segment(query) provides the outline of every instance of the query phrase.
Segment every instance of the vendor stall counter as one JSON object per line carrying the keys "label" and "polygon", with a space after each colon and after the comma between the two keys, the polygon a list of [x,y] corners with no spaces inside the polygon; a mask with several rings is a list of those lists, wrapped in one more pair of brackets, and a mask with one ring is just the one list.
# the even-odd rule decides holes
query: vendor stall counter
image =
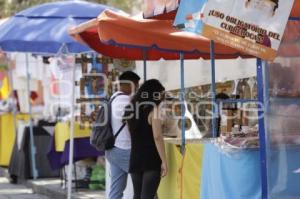
{"label": "vendor stall counter", "polygon": [[174,144],[166,143],[166,150],[168,161],[169,168],[169,172],[167,176],[162,179],[158,192],[158,197],[163,199],[164,198],[180,199],[181,198],[198,198],[200,193],[201,178],[202,172],[202,166],[203,144],[187,144],[186,149],[186,153],[183,157],[180,152],[180,146]]}
{"label": "vendor stall counter", "polygon": [[[51,146],[47,155],[52,169],[59,169],[69,163],[69,149],[70,141],[69,143],[70,135],[69,130],[70,126],[68,122],[58,122],[55,127],[55,130]],[[79,123],[76,122],[74,126],[74,161],[76,161],[88,158],[95,158],[99,156],[104,155],[104,152],[100,152],[98,151],[90,145],[90,137],[91,129],[88,127],[81,128]]]}
{"label": "vendor stall counter", "polygon": [[[14,122],[13,114],[9,113],[5,113],[5,114],[0,115],[0,166],[4,166],[5,167],[9,166],[10,161],[12,152],[14,145],[16,136]],[[29,121],[29,116],[26,114],[17,114],[16,118],[17,122],[19,120]]]}

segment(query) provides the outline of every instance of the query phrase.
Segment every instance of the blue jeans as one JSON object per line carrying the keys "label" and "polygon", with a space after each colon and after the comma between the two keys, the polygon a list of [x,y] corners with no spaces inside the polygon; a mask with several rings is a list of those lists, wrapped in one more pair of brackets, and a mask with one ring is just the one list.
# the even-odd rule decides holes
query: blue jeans
{"label": "blue jeans", "polygon": [[105,152],[106,158],[108,161],[110,165],[110,172],[111,182],[110,186],[109,199],[122,199],[124,190],[125,190],[127,183],[127,179],[129,168],[130,154],[130,150],[126,150],[115,147],[112,149],[108,150]]}

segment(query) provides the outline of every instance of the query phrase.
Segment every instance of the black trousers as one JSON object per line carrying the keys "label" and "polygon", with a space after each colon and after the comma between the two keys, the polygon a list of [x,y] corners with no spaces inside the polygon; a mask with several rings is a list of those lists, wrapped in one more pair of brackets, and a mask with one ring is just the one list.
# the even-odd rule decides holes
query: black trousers
{"label": "black trousers", "polygon": [[160,183],[161,177],[161,173],[158,171],[145,171],[143,172],[131,173],[132,180],[133,184],[134,192],[134,199],[154,199],[155,196]]}

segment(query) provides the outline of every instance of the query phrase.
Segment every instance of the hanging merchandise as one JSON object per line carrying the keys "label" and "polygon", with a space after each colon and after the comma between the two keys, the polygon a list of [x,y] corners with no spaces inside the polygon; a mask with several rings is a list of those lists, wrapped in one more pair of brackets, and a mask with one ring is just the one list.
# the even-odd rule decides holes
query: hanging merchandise
{"label": "hanging merchandise", "polygon": [[[13,89],[16,90],[21,90],[26,91],[27,89],[27,73],[26,68],[24,65],[26,62],[25,54],[21,53],[12,53],[10,56],[13,63],[14,63],[11,68],[12,69],[12,73]],[[38,60],[35,58],[31,56],[29,56],[29,73],[31,78],[30,79],[30,91],[37,91],[38,87],[37,80],[41,79],[41,74],[43,74],[43,72],[39,69],[38,65],[40,65]]]}
{"label": "hanging merchandise", "polygon": [[10,89],[8,73],[8,67],[9,61],[7,57],[4,53],[0,51],[0,100],[4,100],[8,98],[10,94]]}
{"label": "hanging merchandise", "polygon": [[16,105],[16,101],[14,99],[10,98],[9,98],[5,100],[0,100],[0,113],[5,113],[12,112],[14,108]]}
{"label": "hanging merchandise", "polygon": [[80,106],[80,116],[76,116],[76,120],[83,123],[87,122],[91,123],[95,121],[97,113],[99,110],[99,103],[102,98],[109,96],[108,85],[110,80],[104,72],[108,69],[108,65],[112,63],[112,59],[105,57],[101,57],[95,54],[91,55],[84,55],[76,58],[76,64],[80,65],[81,71],[82,76],[79,81],[76,82],[76,85],[79,86],[79,90],[80,94],[76,101]]}
{"label": "hanging merchandise", "polygon": [[[165,137],[181,138],[181,127],[182,119],[180,118],[181,114],[181,104],[179,100],[173,99],[171,100],[166,100],[162,106],[163,130],[163,133]],[[189,139],[194,140],[203,138],[204,134],[204,132],[200,132],[199,128],[198,128],[193,116],[194,110],[191,110],[190,105],[192,104],[185,102],[184,105],[186,110],[185,114],[185,118],[184,120],[186,129],[185,133],[186,139]]]}
{"label": "hanging merchandise", "polygon": [[[3,75],[3,79],[1,80],[0,78],[0,100],[5,100],[9,98],[10,94],[10,87],[8,77],[5,75]],[[1,71],[0,73],[1,75]]]}
{"label": "hanging merchandise", "polygon": [[[24,53],[12,53],[11,58],[14,60],[15,64],[15,73],[16,77],[21,78],[27,78],[26,63],[26,54]],[[28,71],[30,75],[30,78],[36,80],[41,80],[43,72],[41,67],[42,63],[42,59],[38,57],[30,56],[28,56],[29,67]]]}
{"label": "hanging merchandise", "polygon": [[43,107],[39,106],[43,104],[40,100],[42,96],[42,92],[38,92],[39,88],[39,82],[43,77],[43,71],[41,65],[41,60],[37,58],[30,56],[29,59],[29,72],[31,77],[29,82],[30,88],[30,101],[28,97],[27,78],[27,72],[24,65],[26,62],[25,54],[18,53],[14,53],[9,55],[15,64],[11,67],[12,73],[12,80],[13,88],[16,92],[19,107],[21,113],[29,113],[29,103],[31,103],[37,99],[39,99],[40,102],[36,104],[37,106],[33,106],[33,112],[38,113],[42,113]]}
{"label": "hanging merchandise", "polygon": [[47,100],[47,109],[48,111],[43,114],[53,117],[58,117],[56,116],[62,117],[67,116],[70,112],[72,104],[72,98],[71,100],[73,83],[72,81],[73,69],[75,66],[75,57],[72,55],[60,55],[60,56],[48,58],[48,63],[45,64],[45,70],[49,72],[47,72],[47,77],[48,81],[46,82],[44,89],[48,90],[49,94],[45,94],[45,98],[49,98],[51,100]]}
{"label": "hanging merchandise", "polygon": [[44,93],[43,88],[42,81],[40,80],[39,79],[37,83],[38,85],[37,91],[31,93],[31,98],[32,98],[31,102],[33,106],[44,105],[44,101],[43,94]]}
{"label": "hanging merchandise", "polygon": [[54,78],[59,80],[63,79],[64,73],[67,72],[71,71],[74,66],[75,62],[75,60],[74,56],[70,55],[61,55],[57,57],[53,57],[49,58],[49,61],[51,72],[54,77]]}
{"label": "hanging merchandise", "polygon": [[51,75],[55,81],[56,78],[57,80],[61,80],[63,75],[62,71],[59,69],[58,65],[58,61],[56,57],[52,57],[48,59],[49,61],[49,66],[51,73]]}
{"label": "hanging merchandise", "polygon": [[131,71],[135,69],[136,68],[135,61],[128,60],[124,59],[113,59],[113,62],[114,68],[122,72],[127,71]]}

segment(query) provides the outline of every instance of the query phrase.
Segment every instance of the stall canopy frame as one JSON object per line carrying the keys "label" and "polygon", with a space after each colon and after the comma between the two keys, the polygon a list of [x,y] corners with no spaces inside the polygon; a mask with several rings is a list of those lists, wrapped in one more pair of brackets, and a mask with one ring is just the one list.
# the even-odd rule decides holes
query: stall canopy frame
{"label": "stall canopy frame", "polygon": [[[180,66],[181,72],[180,76],[181,82],[181,107],[182,113],[181,117],[184,121],[184,113],[185,109],[184,104],[185,97],[183,96],[185,92],[184,77],[184,59],[187,52],[177,49],[160,48],[159,45],[154,44],[152,45],[147,45],[143,44],[141,45],[133,44],[130,42],[127,43],[114,40],[115,39],[107,39],[112,37],[104,35],[98,32],[99,36],[99,43],[104,43],[110,46],[115,47],[122,47],[127,50],[130,50],[130,48],[139,48],[146,49],[155,48],[161,50],[172,52],[176,51],[179,55],[180,61]],[[259,120],[260,125],[259,129],[260,143],[261,162],[262,178],[262,198],[268,198],[267,191],[266,163],[265,131],[264,128],[264,119]],[[262,61],[259,59],[257,59],[257,75],[258,81],[257,85],[259,93],[259,98],[256,100],[230,100],[233,102],[245,103],[248,102],[255,102],[259,103],[264,104],[263,97],[263,79]],[[223,101],[221,100],[216,101],[215,97],[216,93],[215,86],[216,86],[215,77],[215,62],[216,56],[215,45],[214,41],[207,41],[209,44],[209,58],[211,59],[212,81],[212,103],[218,103]],[[106,31],[110,34],[112,33],[110,28],[105,28],[101,29],[101,27],[106,27],[102,24],[101,26],[101,16],[99,16],[97,20],[94,20],[92,26],[87,27],[83,27],[83,28],[79,26],[77,30],[75,29],[71,30],[71,34],[76,38],[88,44],[89,46],[90,42],[86,42],[84,35],[84,31],[87,31],[88,29],[95,28],[94,26],[97,25],[97,21],[98,20],[100,24],[99,27],[102,31]],[[214,117],[217,113],[217,108],[212,108],[213,115],[212,126],[213,136],[216,137],[216,130],[215,117]],[[185,149],[185,126],[182,124],[181,129],[182,135],[181,152],[184,153]],[[146,69],[145,64],[145,56],[143,56],[144,62],[144,70]],[[99,52],[100,48],[93,48]],[[106,11],[101,15],[106,15],[107,13]],[[258,113],[259,114],[263,114],[263,110]],[[107,18],[102,16],[105,21]],[[108,13],[109,16],[112,13]],[[247,58],[247,55],[244,56]],[[143,72],[146,74],[146,71]],[[181,123],[184,124],[184,122]]]}
{"label": "stall canopy frame", "polygon": [[[162,50],[165,51],[173,52],[174,49],[160,49],[157,45],[153,46],[141,45],[117,41],[112,39],[108,39],[102,34],[96,30],[97,20],[101,22],[101,15],[99,18],[94,20],[94,24],[88,28],[84,29],[84,28],[79,31],[73,31],[73,36],[90,46],[90,41],[86,41],[85,33],[94,28],[95,29],[91,31],[95,31],[100,35],[98,39],[99,43],[106,44],[113,48],[114,47],[119,47],[127,50],[131,50],[133,48],[139,48],[148,49],[152,47],[160,51]],[[266,151],[266,143],[265,124],[263,118],[259,117],[259,126],[260,148],[261,169],[262,191],[262,198],[264,199],[268,198],[268,185],[267,174]],[[247,102],[256,102],[260,105],[258,114],[259,116],[264,114],[263,108],[265,104],[264,97],[265,90],[264,89],[264,82],[263,80],[265,67],[267,63],[261,59],[257,59],[257,78],[258,100],[229,100],[232,102],[246,103]],[[215,61],[216,57],[215,48],[215,44],[212,40],[210,43],[210,53],[212,73],[212,95],[215,96],[216,95],[215,88],[215,82],[214,78],[215,74]],[[184,58],[187,58],[185,52],[177,49],[179,55],[181,72],[181,92],[184,93]],[[300,9],[300,3],[298,0],[294,5],[291,15],[289,19],[290,21],[294,20],[299,21],[300,17],[298,10]],[[215,125],[216,126],[214,119],[212,123],[213,134],[215,137],[216,133]],[[172,14],[167,17],[164,14],[159,16],[153,17],[154,18],[163,19],[160,17],[165,17],[170,20],[169,16],[175,16]],[[146,74],[146,60],[144,55],[143,59],[144,63],[144,74]],[[182,140],[182,152],[184,151],[185,139]],[[221,100],[217,100],[213,97],[213,102],[218,103],[223,101]],[[184,138],[184,125],[181,128],[183,138]],[[91,46],[90,47],[99,52],[99,49],[94,46]],[[217,110],[213,109],[213,114],[217,114]],[[130,60],[133,57],[127,56]],[[182,105],[182,109],[184,113],[184,108]],[[183,102],[183,98],[181,98],[181,102]],[[99,25],[100,28],[104,25]],[[110,30],[109,28],[105,30]]]}

